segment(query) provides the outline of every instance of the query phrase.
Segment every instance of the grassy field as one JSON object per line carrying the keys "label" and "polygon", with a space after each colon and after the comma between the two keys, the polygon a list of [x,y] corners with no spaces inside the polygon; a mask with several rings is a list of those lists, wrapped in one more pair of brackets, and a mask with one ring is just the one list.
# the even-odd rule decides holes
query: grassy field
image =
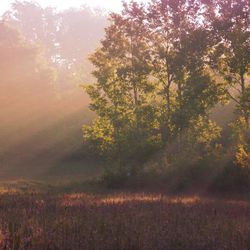
{"label": "grassy field", "polygon": [[184,196],[180,197],[170,196],[161,193],[125,192],[113,192],[101,189],[97,186],[85,184],[63,185],[52,185],[36,182],[19,181],[18,183],[14,182],[2,183],[0,199],[0,249],[116,249],[223,249],[232,249],[239,250],[250,249],[250,202],[246,200],[225,200],[195,196]]}

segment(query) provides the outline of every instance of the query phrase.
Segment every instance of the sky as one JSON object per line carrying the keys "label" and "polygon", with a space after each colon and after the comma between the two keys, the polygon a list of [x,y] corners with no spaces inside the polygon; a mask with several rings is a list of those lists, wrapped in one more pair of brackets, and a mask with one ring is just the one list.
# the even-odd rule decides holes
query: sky
{"label": "sky", "polygon": [[[59,9],[65,9],[71,7],[78,7],[82,5],[86,4],[92,7],[97,7],[97,6],[105,9],[109,11],[117,11],[121,10],[122,5],[122,1],[120,0],[36,0],[35,2],[39,3],[42,7],[50,6],[55,7]],[[12,2],[16,1],[14,0],[0,0],[0,14],[2,14],[7,10],[10,8]],[[148,0],[139,0],[142,2],[146,2]]]}

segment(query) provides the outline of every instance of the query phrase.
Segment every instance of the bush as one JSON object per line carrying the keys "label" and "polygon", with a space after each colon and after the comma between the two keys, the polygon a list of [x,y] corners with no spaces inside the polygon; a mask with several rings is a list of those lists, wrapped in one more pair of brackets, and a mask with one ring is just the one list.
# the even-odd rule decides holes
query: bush
{"label": "bush", "polygon": [[242,168],[245,168],[250,170],[250,151],[249,151],[241,144],[239,144],[237,148],[236,154],[235,159],[236,157],[235,161],[236,165]]}

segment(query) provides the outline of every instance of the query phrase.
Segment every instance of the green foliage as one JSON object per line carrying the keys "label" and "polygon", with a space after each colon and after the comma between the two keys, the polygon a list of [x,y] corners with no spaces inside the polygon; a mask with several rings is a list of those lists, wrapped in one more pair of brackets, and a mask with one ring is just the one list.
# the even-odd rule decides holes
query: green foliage
{"label": "green foliage", "polygon": [[[105,155],[109,159],[113,161],[117,161],[120,169],[124,168],[128,169],[127,165],[131,164],[130,161],[135,161],[139,163],[145,160],[145,156],[159,146],[159,126],[157,106],[155,104],[154,82],[149,79],[150,70],[151,72],[149,49],[141,31],[144,27],[138,16],[134,16],[137,20],[132,20],[133,18],[128,11],[124,10],[123,16],[116,14],[111,14],[111,25],[106,30],[106,36],[102,43],[102,47],[95,52],[90,58],[96,69],[93,73],[97,80],[96,85],[85,86],[85,90],[89,95],[91,99],[90,109],[96,112],[98,119],[89,127],[84,127],[84,138],[88,140],[92,146],[100,149],[100,153]],[[140,6],[135,4],[134,8],[142,15]]]}
{"label": "green foliage", "polygon": [[104,119],[98,118],[93,122],[92,126],[86,126],[88,125],[83,126],[83,135],[85,139],[100,152],[100,154],[112,154],[113,151],[114,153],[114,137],[113,139],[114,130],[108,119]]}
{"label": "green foliage", "polygon": [[233,143],[233,145],[237,145],[238,143],[243,144],[245,144],[247,142],[247,138],[246,129],[247,131],[245,120],[243,117],[238,117],[240,118],[234,119],[236,120],[229,124],[232,132],[231,133],[231,139]]}
{"label": "green foliage", "polygon": [[250,68],[250,42],[249,19],[249,15],[250,7],[248,1],[244,0],[240,1],[239,0],[231,1],[223,1],[213,0],[213,13],[210,17],[210,26],[212,32],[217,39],[215,46],[214,46],[210,65],[225,82],[225,91],[230,99],[232,99],[236,104],[236,110],[239,116],[244,118],[247,131],[250,129],[249,112],[250,108],[249,89],[250,88],[248,76]]}
{"label": "green foliage", "polygon": [[[226,96],[237,102],[237,109],[242,125],[236,125],[240,140],[247,140],[249,125],[249,83],[246,77],[249,71],[249,33],[247,17],[248,6],[245,1],[237,1],[233,3],[225,1],[165,1],[157,0],[150,3],[146,6],[133,1],[125,5],[122,14],[110,14],[110,25],[106,30],[106,37],[101,43],[101,47],[89,58],[95,67],[93,74],[98,82],[85,88],[91,99],[90,108],[99,116],[92,126],[84,128],[84,137],[93,147],[97,148],[112,161],[118,162],[114,168],[120,174],[130,175],[133,171],[138,174],[138,163],[145,163],[146,156],[158,149],[166,149],[170,164],[175,161],[170,159],[182,158],[187,160],[187,164],[195,165],[217,153],[222,129],[214,122],[210,120],[211,110],[219,103],[225,103]],[[238,93],[236,95],[231,92],[235,87]],[[186,159],[187,154],[193,159]]]}
{"label": "green foliage", "polygon": [[[204,4],[205,9],[209,4],[209,18],[204,14],[204,20],[207,24],[200,22],[202,13],[199,4],[186,0],[174,3],[170,1],[153,1],[146,7],[133,1],[129,4],[125,4],[122,14],[110,14],[110,25],[106,30],[106,37],[101,43],[101,47],[89,58],[95,67],[93,74],[98,81],[93,85],[85,86],[85,90],[89,94],[91,101],[90,107],[98,116],[97,120],[90,126],[83,128],[84,138],[103,155],[109,159],[118,162],[119,169],[129,165],[134,167],[134,163],[144,162],[145,156],[166,145],[169,147],[176,140],[178,148],[187,152],[195,152],[202,157],[213,151],[220,136],[221,129],[209,119],[210,110],[218,103],[224,100],[227,86],[216,78],[211,69],[215,69],[220,72],[224,72],[224,80],[227,80],[226,68],[231,68],[230,72],[240,72],[231,66],[239,64],[233,63],[240,54],[227,49],[229,45],[220,43],[224,39],[232,40],[232,36],[226,37],[228,33],[221,30],[217,35],[218,28],[217,17],[211,15],[216,11],[216,3]],[[224,61],[229,51],[234,58]],[[222,10],[220,22],[226,22]],[[244,97],[242,107],[246,110],[246,97]],[[234,41],[241,44],[245,38],[241,40]]]}
{"label": "green foliage", "polygon": [[216,125],[216,123],[208,119],[201,116],[200,116],[195,120],[191,120],[191,125],[187,133],[187,137],[190,144],[191,145],[202,153],[202,152],[206,154],[211,153],[216,145],[215,143],[220,137],[221,128]]}
{"label": "green foliage", "polygon": [[248,147],[248,149],[242,145],[240,143],[237,148],[237,150],[235,158],[236,158],[235,160],[236,164],[243,168],[249,169],[250,171],[250,151]]}

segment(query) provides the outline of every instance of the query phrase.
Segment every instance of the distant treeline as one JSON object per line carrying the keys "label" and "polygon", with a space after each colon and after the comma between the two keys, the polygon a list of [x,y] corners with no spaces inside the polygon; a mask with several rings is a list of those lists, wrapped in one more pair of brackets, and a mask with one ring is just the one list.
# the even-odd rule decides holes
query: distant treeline
{"label": "distant treeline", "polygon": [[104,29],[108,22],[104,12],[93,11],[86,6],[76,9],[68,9],[60,12],[53,8],[42,8],[38,4],[27,1],[15,1],[10,9],[2,15],[0,23],[0,107],[0,161],[1,175],[3,172],[2,168],[11,169],[11,165],[18,165],[21,170],[23,166],[32,166],[33,170],[40,167],[41,162],[48,164],[55,160],[62,159],[69,154],[79,154],[82,147],[82,135],[81,128],[82,124],[90,122],[93,116],[88,110],[87,106],[89,102],[87,96],[79,85],[84,82],[90,82],[93,78],[91,74],[91,64],[87,59],[89,55],[99,44],[100,39],[104,37]]}
{"label": "distant treeline", "polygon": [[[108,160],[106,175],[107,180],[116,183],[148,173],[172,173],[177,169],[182,169],[178,173],[183,172],[191,174],[190,178],[195,178],[196,173],[203,171],[203,177],[220,174],[227,167],[233,169],[244,170],[244,178],[249,175],[250,163],[249,119],[250,113],[250,86],[249,82],[250,64],[250,8],[248,0],[155,0],[146,5],[132,1],[125,5],[121,14],[111,14],[109,18],[110,24],[99,47],[90,59],[95,68],[93,74],[97,80],[96,84],[84,86],[91,99],[90,109],[96,113],[97,117],[91,126],[84,126],[84,136],[92,148],[96,150]],[[232,101],[234,109],[234,120],[223,129],[211,119],[211,112],[218,104],[223,105]]]}

